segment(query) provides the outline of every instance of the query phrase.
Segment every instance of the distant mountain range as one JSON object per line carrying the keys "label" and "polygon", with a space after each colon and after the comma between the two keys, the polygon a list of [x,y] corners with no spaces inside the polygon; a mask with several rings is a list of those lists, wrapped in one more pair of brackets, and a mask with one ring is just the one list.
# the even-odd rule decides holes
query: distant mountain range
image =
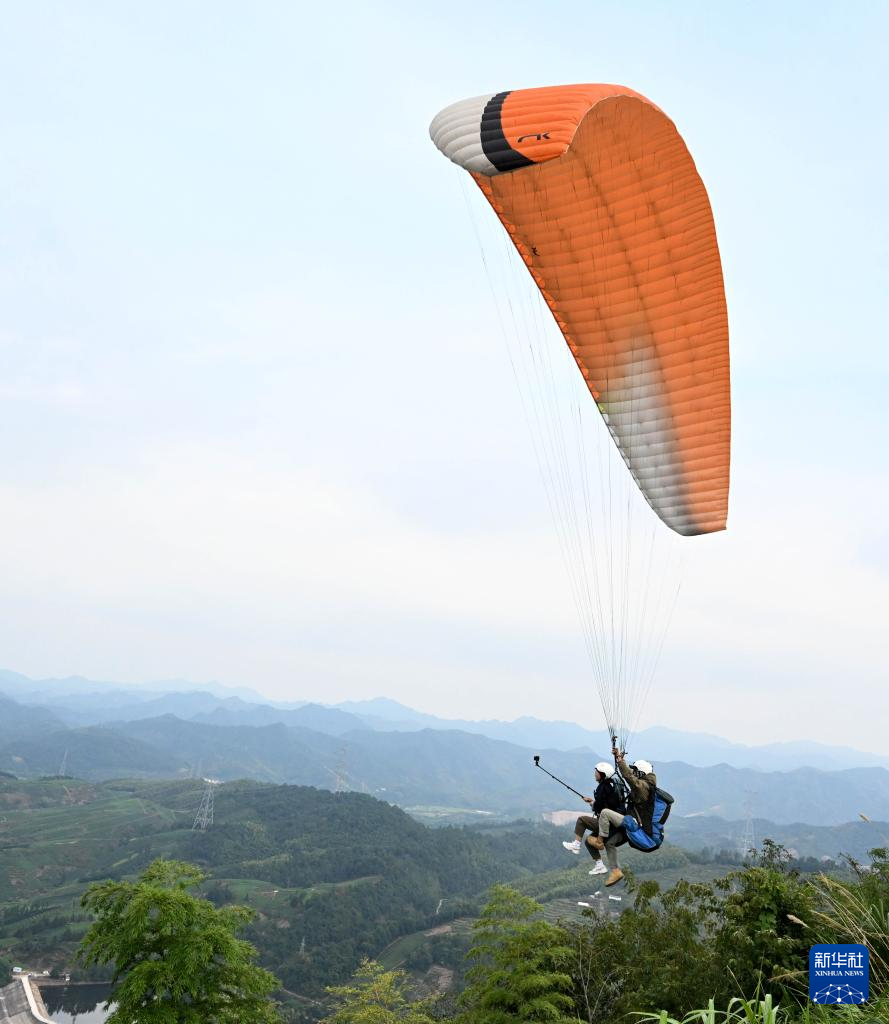
{"label": "distant mountain range", "polygon": [[[634,751],[652,761],[680,760],[699,767],[727,764],[737,768],[763,770],[788,770],[804,767],[832,770],[861,767],[889,767],[889,756],[859,751],[847,746],[832,746],[805,741],[795,741],[754,746],[735,743],[710,734],[686,732],[658,726],[638,731],[633,738]],[[592,731],[574,723],[524,717],[508,722],[493,720],[474,721],[442,719],[418,712],[385,697],[372,700],[343,702],[335,706],[363,720],[366,725],[376,729],[455,729],[475,733],[525,746],[559,750],[589,749],[603,750],[602,731]]]}
{"label": "distant mountain range", "polygon": [[[533,767],[532,753],[540,753],[545,767],[582,791],[592,788],[592,765],[606,753],[588,747],[570,750],[536,748],[460,729],[422,728],[418,721],[411,730],[377,728],[380,710],[410,711],[375,701],[370,724],[355,704],[333,708],[310,704],[282,709],[203,692],[151,694],[136,703],[115,691],[104,710],[88,694],[49,706],[23,704],[6,697],[0,704],[0,770],[27,778],[61,773],[93,781],[121,778],[171,778],[210,777],[226,781],[241,778],[365,792],[432,818],[443,809],[486,812],[499,818],[534,817],[558,809],[583,809],[577,798]],[[881,767],[834,770],[809,768],[775,771],[736,767],[726,763],[705,767],[657,758],[660,783],[677,797],[673,821],[688,821],[693,832],[696,818],[743,820],[748,814],[786,827],[801,822],[833,827],[865,816],[874,821],[889,819],[889,771]],[[884,842],[875,828],[875,846]]]}
{"label": "distant mountain range", "polygon": [[[138,688],[108,682],[100,683],[81,678],[34,680],[17,673],[0,670],[0,693],[49,712],[58,723],[70,726],[86,726],[157,717],[169,714],[188,720],[223,726],[264,726],[278,723],[338,736],[357,730],[384,732],[412,732],[429,729],[467,732],[529,748],[565,751],[583,750],[604,754],[607,743],[601,732],[592,731],[574,723],[523,717],[513,721],[445,719],[419,712],[388,698],[342,702],[331,707],[305,701],[271,702],[252,690],[211,684],[199,689],[179,680]],[[759,771],[789,771],[806,767],[824,771],[857,768],[889,768],[889,755],[864,752],[852,748],[799,741],[753,746],[735,743],[713,735],[653,726],[634,735],[632,752],[654,762],[679,761],[701,768],[722,765]],[[0,724],[0,743],[5,734]]]}

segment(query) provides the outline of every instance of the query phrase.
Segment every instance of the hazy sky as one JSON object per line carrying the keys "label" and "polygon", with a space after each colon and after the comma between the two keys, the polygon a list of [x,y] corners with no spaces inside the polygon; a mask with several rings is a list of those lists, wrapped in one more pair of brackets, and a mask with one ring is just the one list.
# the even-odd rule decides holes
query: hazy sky
{"label": "hazy sky", "polygon": [[731,326],[734,402],[733,481],[729,532],[689,542],[679,604],[643,722],[712,731],[744,741],[810,738],[886,751],[889,710],[889,350],[884,309],[888,288],[886,3],[799,3],[416,3],[33,2],[5,6],[0,39],[0,526],[0,666],[37,676],[80,674],[133,682],[175,677],[250,685],[274,697],[330,700],[388,695],[437,714],[472,717],[560,716],[596,727],[602,722],[521,409],[496,336],[496,307],[484,280],[456,169],[427,138],[428,121],[443,105],[471,95],[561,82],[621,82],[649,96],[675,119],[710,191],[723,256]]}

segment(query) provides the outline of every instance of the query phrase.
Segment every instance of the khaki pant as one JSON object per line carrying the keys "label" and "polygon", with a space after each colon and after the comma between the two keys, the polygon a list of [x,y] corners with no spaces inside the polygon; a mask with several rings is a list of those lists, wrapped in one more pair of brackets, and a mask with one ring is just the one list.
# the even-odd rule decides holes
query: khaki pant
{"label": "khaki pant", "polygon": [[[575,836],[583,842],[584,832],[589,831],[590,835],[584,843],[586,849],[594,861],[598,861],[602,858],[600,851],[589,844],[589,838],[601,835],[602,839],[607,840],[608,832],[604,831],[600,832],[600,821],[604,821],[605,815],[615,815],[618,820],[622,820],[622,816],[613,811],[605,809],[600,816],[592,815],[582,815],[577,818],[575,829]],[[607,845],[607,841],[604,850],[606,861],[610,869],[615,870],[619,865],[616,847]]]}
{"label": "khaki pant", "polygon": [[585,831],[589,831],[593,835],[598,835],[598,822],[597,815],[580,815],[577,819],[575,827],[575,837],[582,841]]}
{"label": "khaki pant", "polygon": [[[598,817],[596,834],[605,842],[605,854],[608,865],[612,870],[619,867],[617,851],[615,845],[609,843],[609,837],[613,829],[617,833],[622,825],[625,814],[610,809],[604,809]],[[614,839],[619,838],[616,833]],[[592,848],[588,847],[593,852]]]}

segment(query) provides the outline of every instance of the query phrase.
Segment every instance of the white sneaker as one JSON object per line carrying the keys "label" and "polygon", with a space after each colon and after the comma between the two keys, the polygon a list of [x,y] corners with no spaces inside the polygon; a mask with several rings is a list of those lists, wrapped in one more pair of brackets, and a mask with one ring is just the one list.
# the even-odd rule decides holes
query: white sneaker
{"label": "white sneaker", "polygon": [[606,873],[607,869],[604,863],[600,860],[596,862],[596,863],[593,869],[588,872],[591,875],[598,875]]}
{"label": "white sneaker", "polygon": [[566,850],[578,856],[582,845],[579,840],[576,839],[572,842],[563,841],[562,844]]}

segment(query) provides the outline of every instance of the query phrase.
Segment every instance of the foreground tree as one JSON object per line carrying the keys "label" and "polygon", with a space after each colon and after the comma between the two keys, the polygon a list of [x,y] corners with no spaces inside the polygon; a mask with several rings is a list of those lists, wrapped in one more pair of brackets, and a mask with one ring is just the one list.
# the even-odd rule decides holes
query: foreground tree
{"label": "foreground tree", "polygon": [[793,866],[793,858],[783,846],[766,838],[751,865],[742,870],[732,872],[714,884],[724,895],[719,911],[719,923],[713,939],[713,952],[732,984],[718,993],[722,999],[739,993],[769,992],[785,1003],[799,993],[806,994],[809,949],[813,942],[805,927],[795,922],[808,922],[812,917],[814,890],[810,879],[804,878]]}
{"label": "foreground tree", "polygon": [[236,937],[236,932],[252,918],[251,910],[241,907],[217,907],[189,892],[206,879],[197,867],[183,862],[158,860],[151,864],[134,883],[109,881],[93,884],[83,896],[82,905],[97,916],[82,942],[78,953],[84,964],[111,964],[114,970],[111,999],[117,1005],[107,1024],[277,1024],[282,1018],[268,996],[279,984],[274,976],[256,965],[257,952],[251,944]]}
{"label": "foreground tree", "polygon": [[515,1024],[519,1022],[546,1022],[550,1024],[577,1024],[573,995],[574,981],[570,972],[574,959],[574,952],[563,929],[548,923],[541,918],[542,908],[536,901],[507,886],[497,884],[491,891],[490,900],[473,928],[474,940],[469,956],[475,965],[466,973],[470,983],[460,999],[463,1010],[459,1019],[464,1024]]}
{"label": "foreground tree", "polygon": [[334,1011],[325,1019],[324,1024],[433,1024],[433,1019],[429,1015],[431,1001],[410,1001],[407,990],[408,976],[401,970],[388,971],[376,961],[364,960],[353,978],[353,983],[327,989],[334,1001]]}

